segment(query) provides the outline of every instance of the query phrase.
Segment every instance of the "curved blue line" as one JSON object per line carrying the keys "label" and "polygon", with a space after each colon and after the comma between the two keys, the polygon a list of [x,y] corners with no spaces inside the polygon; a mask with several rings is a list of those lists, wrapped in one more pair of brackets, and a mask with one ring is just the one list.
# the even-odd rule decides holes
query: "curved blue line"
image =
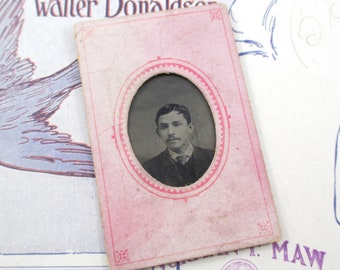
{"label": "curved blue line", "polygon": [[230,6],[228,12],[229,13],[231,18],[234,22],[238,23],[234,18],[233,14],[232,13],[232,9],[234,5],[237,0],[234,0]]}
{"label": "curved blue line", "polygon": [[260,42],[252,40],[244,39],[246,40],[239,40],[237,39],[234,41],[239,42],[245,43],[247,44],[256,46],[258,48],[262,48],[264,47]]}
{"label": "curved blue line", "polygon": [[274,16],[271,17],[269,24],[268,23],[268,17],[274,5],[277,4],[277,0],[272,0],[267,8],[265,13],[263,17],[262,24],[264,28],[270,32],[270,44],[273,52],[272,55],[273,59],[276,60],[276,58],[278,55],[278,53],[275,45],[274,44],[274,32],[276,24],[276,17]]}
{"label": "curved blue line", "polygon": [[272,26],[271,31],[271,36],[270,41],[271,47],[274,53],[273,58],[276,59],[276,57],[278,54],[276,47],[274,44],[274,31],[276,24],[276,17],[275,19],[274,17]]}
{"label": "curved blue line", "polygon": [[270,12],[273,7],[277,2],[277,0],[272,0],[268,7],[267,8],[265,13],[263,17],[262,23],[263,27],[264,25],[266,30],[267,29],[266,27],[266,23],[268,19],[268,16]]}
{"label": "curved blue line", "polygon": [[246,51],[248,52],[243,52],[239,53],[239,56],[253,55],[255,56],[259,55],[263,57],[268,57],[268,56],[265,52],[261,51]]}
{"label": "curved blue line", "polygon": [[337,176],[336,171],[337,167],[338,147],[340,136],[340,125],[337,134],[335,148],[334,168],[334,211],[335,219],[338,225],[340,225],[340,220],[338,216],[337,215],[337,211],[336,213],[337,207],[337,194],[336,190]]}
{"label": "curved blue line", "polygon": [[242,31],[237,30],[234,28],[233,27],[233,32],[236,33],[240,34],[244,34],[244,32]]}

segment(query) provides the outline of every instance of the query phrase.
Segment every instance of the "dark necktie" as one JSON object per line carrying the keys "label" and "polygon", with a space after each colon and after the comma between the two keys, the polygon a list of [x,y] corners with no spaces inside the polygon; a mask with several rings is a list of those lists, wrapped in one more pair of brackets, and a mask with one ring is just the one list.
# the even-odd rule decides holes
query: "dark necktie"
{"label": "dark necktie", "polygon": [[187,156],[185,155],[179,155],[181,156],[177,156],[176,159],[176,160],[179,164],[184,165],[185,164],[187,160]]}

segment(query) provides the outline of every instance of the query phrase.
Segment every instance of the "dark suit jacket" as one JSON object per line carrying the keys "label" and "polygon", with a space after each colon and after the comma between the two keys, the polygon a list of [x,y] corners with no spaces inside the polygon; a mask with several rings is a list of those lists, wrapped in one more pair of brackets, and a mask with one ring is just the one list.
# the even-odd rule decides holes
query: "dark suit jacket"
{"label": "dark suit jacket", "polygon": [[[157,156],[147,161],[143,165],[144,169],[152,176],[159,181],[166,185],[178,187],[183,186],[189,185],[197,181],[206,172],[210,165],[212,161],[214,154],[214,150],[205,149],[194,146],[194,150],[192,155],[186,165],[182,165],[176,163],[170,156],[168,150],[164,151]],[[181,173],[185,169],[191,172],[185,174]],[[185,166],[189,169],[183,167]]]}

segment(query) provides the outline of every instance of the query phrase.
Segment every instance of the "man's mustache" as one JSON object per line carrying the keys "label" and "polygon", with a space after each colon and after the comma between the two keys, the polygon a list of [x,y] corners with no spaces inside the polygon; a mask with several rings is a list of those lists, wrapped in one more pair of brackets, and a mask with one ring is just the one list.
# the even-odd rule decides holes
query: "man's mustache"
{"label": "man's mustache", "polygon": [[174,137],[169,137],[166,141],[166,142],[170,142],[176,140],[180,140],[180,138]]}

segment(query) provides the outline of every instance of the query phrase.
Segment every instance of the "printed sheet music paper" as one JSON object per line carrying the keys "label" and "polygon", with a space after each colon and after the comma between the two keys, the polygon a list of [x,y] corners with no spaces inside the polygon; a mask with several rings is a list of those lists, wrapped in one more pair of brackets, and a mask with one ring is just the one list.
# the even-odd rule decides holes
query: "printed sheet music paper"
{"label": "printed sheet music paper", "polygon": [[[98,1],[0,0],[0,63],[1,120],[4,125],[0,130],[2,138],[0,177],[0,266],[1,270],[28,269],[108,269],[104,245],[94,176],[86,176],[94,170],[85,170],[77,176],[64,173],[84,166],[91,168],[92,162],[81,84],[76,65],[77,55],[74,36],[74,24],[78,22],[188,7],[207,4],[213,1],[207,0],[110,0]],[[270,270],[319,270],[338,269],[340,262],[338,237],[340,229],[340,165],[339,158],[340,144],[339,115],[340,85],[339,81],[340,59],[340,0],[297,1],[273,0],[256,1],[248,0],[218,0],[227,5],[246,83],[280,224],[282,235],[278,241],[265,245],[236,250],[205,258],[188,260],[153,267],[152,270],[194,270],[198,269],[227,270],[233,269]],[[51,96],[44,96],[51,85],[59,85]],[[55,138],[48,144],[38,144],[49,135]],[[57,152],[58,144],[64,144],[69,151]],[[198,136],[200,146],[205,147],[201,130]],[[23,85],[25,90],[26,96],[15,94]],[[21,154],[31,149],[30,160]],[[160,145],[147,148],[158,153]],[[215,130],[204,121],[205,130]],[[202,126],[195,117],[195,129]],[[71,73],[77,84],[69,80]],[[156,135],[151,123],[151,135]],[[76,151],[72,150],[72,144],[77,144]],[[35,141],[36,147],[27,147]],[[58,160],[59,166],[55,166],[54,160]],[[41,91],[35,92],[39,86]]]}
{"label": "printed sheet music paper", "polygon": [[[97,21],[80,23],[75,27],[83,90],[86,104],[96,176],[101,206],[101,212],[108,257],[111,269],[133,269],[204,256],[247,247],[260,245],[278,240],[280,231],[260,146],[240,66],[239,58],[225,5],[216,4],[207,6]],[[180,164],[176,163],[174,156],[179,153],[186,154],[185,161]]]}

